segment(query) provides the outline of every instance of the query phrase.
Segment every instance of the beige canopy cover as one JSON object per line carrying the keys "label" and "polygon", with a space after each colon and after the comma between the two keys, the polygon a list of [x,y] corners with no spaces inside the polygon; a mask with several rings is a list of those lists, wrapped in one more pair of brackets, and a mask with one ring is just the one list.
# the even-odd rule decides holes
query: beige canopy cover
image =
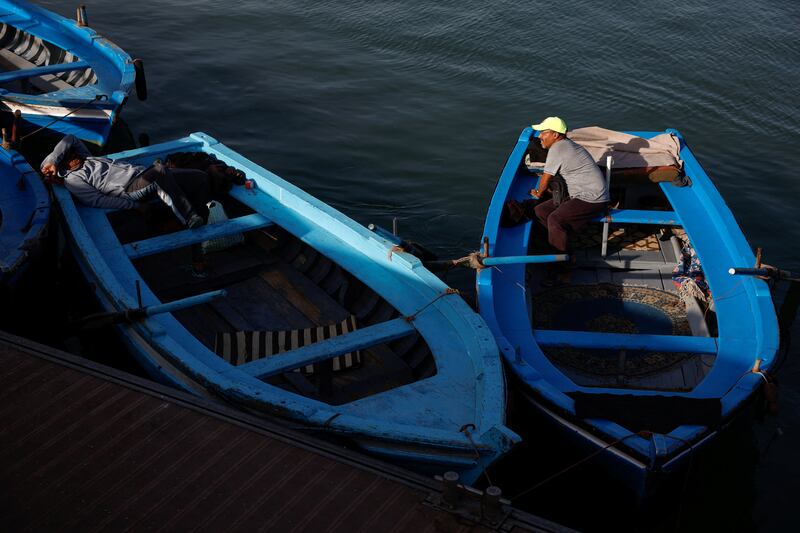
{"label": "beige canopy cover", "polygon": [[606,156],[611,155],[613,159],[612,168],[628,168],[674,166],[682,169],[682,162],[679,157],[679,142],[676,136],[670,133],[660,134],[651,138],[647,139],[599,127],[593,126],[571,130],[567,135],[570,139],[584,147],[592,156],[599,165],[605,167],[606,163]]}

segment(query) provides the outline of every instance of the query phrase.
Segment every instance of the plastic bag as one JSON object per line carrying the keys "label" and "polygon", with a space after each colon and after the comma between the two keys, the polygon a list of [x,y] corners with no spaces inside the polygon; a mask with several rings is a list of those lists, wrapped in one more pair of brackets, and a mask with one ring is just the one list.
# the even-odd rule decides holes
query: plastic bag
{"label": "plastic bag", "polygon": [[[221,251],[244,242],[244,234],[238,233],[202,242],[201,246],[203,253]],[[209,210],[208,223],[210,225],[229,220],[221,204],[216,201],[212,201],[207,204]]]}

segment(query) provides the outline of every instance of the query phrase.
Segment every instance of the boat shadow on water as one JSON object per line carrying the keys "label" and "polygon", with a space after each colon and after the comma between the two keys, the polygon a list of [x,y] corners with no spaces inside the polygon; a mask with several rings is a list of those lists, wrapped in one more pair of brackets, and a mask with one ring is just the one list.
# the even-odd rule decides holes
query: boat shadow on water
{"label": "boat shadow on water", "polygon": [[753,516],[757,499],[755,478],[763,443],[758,440],[754,425],[759,415],[755,407],[739,418],[711,445],[697,450],[685,467],[660,483],[657,491],[644,502],[625,484],[608,475],[607,468],[598,457],[569,441],[552,439],[556,429],[550,419],[529,409],[519,387],[512,380],[510,387],[508,426],[522,436],[522,443],[490,469],[489,474],[493,483],[503,488],[504,496],[519,508],[581,531],[650,531],[654,532],[683,531],[757,531],[758,527]]}

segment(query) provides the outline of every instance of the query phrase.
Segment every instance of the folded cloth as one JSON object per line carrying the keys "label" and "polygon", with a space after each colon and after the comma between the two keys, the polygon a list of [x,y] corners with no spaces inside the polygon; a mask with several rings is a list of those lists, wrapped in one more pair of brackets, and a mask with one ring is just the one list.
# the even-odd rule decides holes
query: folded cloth
{"label": "folded cloth", "polygon": [[694,297],[701,301],[705,302],[709,300],[710,292],[702,267],[693,247],[688,243],[681,249],[681,257],[672,274],[672,280],[682,298]]}

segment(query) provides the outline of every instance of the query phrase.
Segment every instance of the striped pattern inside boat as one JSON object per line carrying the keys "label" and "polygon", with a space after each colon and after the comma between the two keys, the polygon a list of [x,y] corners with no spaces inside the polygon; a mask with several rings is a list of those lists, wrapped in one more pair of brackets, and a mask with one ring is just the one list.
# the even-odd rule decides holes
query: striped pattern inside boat
{"label": "striped pattern inside boat", "polygon": [[[0,68],[6,71],[38,67],[55,64],[75,62],[81,60],[77,56],[37,37],[6,23],[0,23]],[[83,87],[97,82],[97,77],[91,68],[51,75],[45,75],[38,78],[49,83],[45,84],[32,82],[35,87],[44,92],[64,88],[63,83],[67,84],[71,87]],[[56,85],[49,90],[42,85]],[[34,91],[26,90],[22,92],[30,93]]]}
{"label": "striped pattern inside boat", "polygon": [[[215,345],[215,352],[232,365],[237,365],[292,350],[355,331],[357,328],[355,316],[351,316],[341,322],[329,325],[283,331],[242,331],[221,333],[217,335]],[[360,351],[354,351],[331,359],[333,372],[348,369],[361,364],[362,357]],[[320,371],[321,364],[314,364],[293,370],[310,374]]]}

